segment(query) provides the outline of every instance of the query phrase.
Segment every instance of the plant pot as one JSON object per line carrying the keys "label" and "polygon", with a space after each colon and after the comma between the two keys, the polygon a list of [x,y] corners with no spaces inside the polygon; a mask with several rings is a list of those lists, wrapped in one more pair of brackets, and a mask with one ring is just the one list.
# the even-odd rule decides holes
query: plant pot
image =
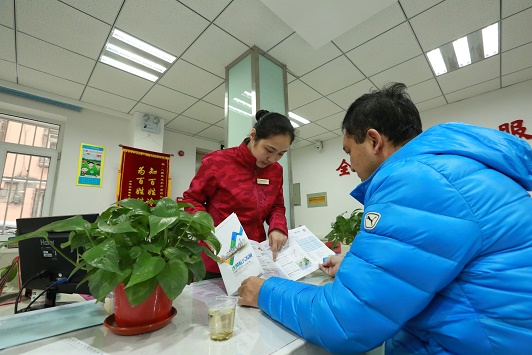
{"label": "plant pot", "polygon": [[335,252],[335,254],[341,254],[342,252],[341,243],[336,243],[336,246],[333,248],[331,248],[331,247],[333,243],[334,242],[330,242],[330,241],[325,243],[328,248],[329,248]]}
{"label": "plant pot", "polygon": [[132,307],[127,298],[123,282],[114,289],[114,302],[115,322],[118,327],[137,327],[161,322],[169,317],[172,309],[172,301],[165,294],[160,285],[158,285],[154,292],[150,295],[146,301],[136,306]]}

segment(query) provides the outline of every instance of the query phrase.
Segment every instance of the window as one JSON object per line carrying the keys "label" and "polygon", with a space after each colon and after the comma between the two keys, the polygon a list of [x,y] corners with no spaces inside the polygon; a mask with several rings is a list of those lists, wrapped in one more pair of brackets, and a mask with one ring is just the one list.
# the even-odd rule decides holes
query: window
{"label": "window", "polygon": [[58,154],[57,150],[60,126],[13,116],[0,114],[0,171],[1,175],[0,192],[0,240],[6,240],[7,236],[15,233],[17,218],[26,217],[37,217],[47,213],[50,207],[55,169]]}

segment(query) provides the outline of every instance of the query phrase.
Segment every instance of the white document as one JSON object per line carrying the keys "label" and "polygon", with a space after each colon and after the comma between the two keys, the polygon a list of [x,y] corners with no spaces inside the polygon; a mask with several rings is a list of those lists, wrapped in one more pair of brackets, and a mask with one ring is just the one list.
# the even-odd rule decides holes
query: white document
{"label": "white document", "polygon": [[320,240],[305,226],[302,226],[297,228],[290,230],[288,240],[284,247],[279,251],[275,262],[274,262],[268,240],[259,243],[254,241],[250,241],[264,270],[262,277],[266,279],[273,276],[294,280],[298,280],[308,275],[318,269],[320,264],[327,258],[335,253],[330,249]]}
{"label": "white document", "polygon": [[68,349],[67,351],[69,355],[108,355],[108,353],[103,352],[76,338],[73,337],[64,339],[58,341],[21,354],[22,355],[56,355],[66,351],[64,349]]}
{"label": "white document", "polygon": [[233,295],[237,293],[237,290],[240,286],[242,281],[251,276],[260,276],[263,271],[262,267],[244,230],[235,213],[233,213],[215,228],[215,234],[221,244],[221,248],[218,256],[220,259],[219,266],[226,290],[228,295]]}

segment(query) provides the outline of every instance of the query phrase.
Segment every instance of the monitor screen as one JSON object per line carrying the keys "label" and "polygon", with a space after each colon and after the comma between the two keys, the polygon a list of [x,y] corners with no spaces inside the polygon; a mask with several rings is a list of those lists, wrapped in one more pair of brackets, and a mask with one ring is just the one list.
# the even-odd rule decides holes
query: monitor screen
{"label": "monitor screen", "polygon": [[[74,269],[74,266],[64,258],[43,238],[32,238],[18,242],[20,262],[21,282],[23,285],[27,282],[26,289],[40,290],[44,290],[48,287],[55,281],[63,277],[68,277]],[[74,216],[67,216],[37,217],[29,218],[20,218],[16,220],[18,235],[29,233],[49,224],[56,221],[72,217]],[[65,293],[90,294],[87,281],[78,286],[78,283],[86,276],[86,271],[79,270],[70,278],[68,282],[56,285],[56,293]],[[48,237],[50,241],[72,260],[76,260],[76,251],[71,251],[69,246],[65,248],[61,248],[61,244],[68,241],[70,231],[63,232],[48,232]],[[81,216],[92,224],[97,218],[99,214],[87,214]],[[28,282],[32,278],[44,270],[48,271],[48,278],[37,278]]]}

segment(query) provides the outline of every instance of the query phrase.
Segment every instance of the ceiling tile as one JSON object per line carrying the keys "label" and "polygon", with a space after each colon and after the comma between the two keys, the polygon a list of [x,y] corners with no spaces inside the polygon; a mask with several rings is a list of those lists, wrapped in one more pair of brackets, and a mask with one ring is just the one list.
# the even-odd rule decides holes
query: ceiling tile
{"label": "ceiling tile", "polygon": [[18,70],[19,79],[18,83],[30,87],[35,88],[67,97],[77,100],[79,100],[84,88],[84,85],[45,73],[19,65]]}
{"label": "ceiling tile", "polygon": [[379,87],[381,87],[390,82],[401,82],[408,86],[410,86],[426,80],[433,77],[433,75],[426,58],[424,54],[400,64],[373,76],[370,79],[373,83]]}
{"label": "ceiling tile", "polygon": [[226,121],[225,118],[217,122],[216,123],[215,125],[221,128],[225,129],[226,125]]}
{"label": "ceiling tile", "polygon": [[197,98],[201,98],[218,86],[224,79],[216,76],[181,59],[176,62],[171,67],[158,82],[160,84],[165,86],[188,94]]}
{"label": "ceiling tile", "polygon": [[180,56],[195,40],[209,24],[209,22],[177,1],[173,0],[153,0],[149,1],[141,0],[128,0],[124,4],[115,25],[118,28],[134,36],[176,56]]}
{"label": "ceiling tile", "polygon": [[499,20],[499,16],[500,0],[447,0],[411,19],[410,22],[424,51],[426,52],[494,23]]}
{"label": "ceiling tile", "polygon": [[[332,132],[325,132],[327,133],[320,134],[313,137],[312,136],[312,140],[317,141],[324,141],[336,138],[340,135],[337,134]],[[339,147],[340,149],[342,148],[340,147]]]}
{"label": "ceiling tile", "polygon": [[358,47],[346,54],[365,75],[370,76],[415,57],[422,53],[418,43],[408,23],[404,23],[370,41]]}
{"label": "ceiling tile", "polygon": [[500,74],[500,54],[475,63],[451,72],[437,77],[437,79],[444,94],[445,94],[471,86],[498,77]]}
{"label": "ceiling tile", "polygon": [[242,41],[250,47],[255,45],[263,50],[267,51],[275,45],[291,34],[294,31],[288,26],[266,6],[260,0],[234,0],[213,23]]}
{"label": "ceiling tile", "polygon": [[299,136],[300,138],[309,139],[312,137],[322,134],[327,132],[327,130],[322,127],[317,125],[313,123],[309,123],[298,128],[299,132]]}
{"label": "ceiling tile", "polygon": [[212,125],[206,129],[196,134],[196,136],[213,140],[219,142],[223,142],[225,139],[225,129]]}
{"label": "ceiling tile", "polygon": [[0,0],[0,7],[3,11],[0,11],[0,25],[6,26],[12,29],[14,28],[14,1],[12,0]]}
{"label": "ceiling tile", "polygon": [[287,72],[287,82],[290,83],[298,78],[296,78],[296,77],[291,74]]}
{"label": "ceiling tile", "polygon": [[121,112],[127,113],[136,105],[136,101],[113,94],[96,89],[95,88],[87,87],[83,93],[81,100],[82,101],[94,104],[100,106],[108,108]]}
{"label": "ceiling tile", "polygon": [[17,10],[17,30],[74,52],[88,57],[93,59],[97,59],[110,32],[111,26],[67,5],[57,1],[43,1],[21,0],[16,2]]}
{"label": "ceiling tile", "polygon": [[318,125],[322,127],[331,131],[334,131],[340,129],[346,112],[344,111],[343,111],[325,118],[319,120],[315,122]]}
{"label": "ceiling tile", "polygon": [[504,52],[527,43],[532,42],[532,7],[529,9],[521,12],[503,20],[502,22],[501,37],[501,42],[502,52]]}
{"label": "ceiling tile", "polygon": [[154,85],[148,93],[142,98],[141,102],[172,112],[179,113],[183,112],[197,101],[197,99],[174,90],[170,89],[158,84]]}
{"label": "ceiling tile", "polygon": [[77,54],[24,34],[17,35],[18,63],[25,66],[60,77],[80,83],[86,83],[95,64],[95,60],[90,59],[81,55]]}
{"label": "ceiling tile", "polygon": [[371,89],[375,89],[373,83],[366,79],[365,79],[344,89],[338,91],[327,96],[331,100],[345,110],[359,97],[364,94],[369,93]]}
{"label": "ceiling tile", "polygon": [[289,109],[292,110],[296,108],[304,105],[308,103],[316,100],[322,96],[310,87],[304,83],[299,80],[296,80],[288,84],[288,101]]}
{"label": "ceiling tile", "polygon": [[282,63],[284,63],[290,71],[297,76],[301,76],[310,71],[337,57],[341,54],[340,50],[330,42],[317,49],[315,49],[299,36],[299,35],[295,33],[268,52],[268,53]]}
{"label": "ceiling tile", "polygon": [[95,68],[88,83],[89,86],[108,92],[111,92],[121,96],[135,100],[140,100],[153,85],[153,83],[147,80],[107,65],[102,63],[97,63]]}
{"label": "ceiling tile", "polygon": [[[419,112],[427,111],[437,107],[439,107],[447,104],[446,99],[442,96],[435,98],[425,101],[421,103],[417,103],[416,106],[417,107]],[[421,118],[423,121],[423,117],[421,114]]]}
{"label": "ceiling tile", "polygon": [[527,8],[532,6],[532,3],[528,0],[505,0],[503,1],[502,2],[502,17],[504,18],[512,15]]}
{"label": "ceiling tile", "polygon": [[[8,61],[15,62],[15,39],[14,30],[6,27],[0,26],[0,43],[2,43],[2,48],[0,51],[0,58]],[[5,0],[0,0],[1,2]]]}
{"label": "ceiling tile", "polygon": [[405,21],[406,19],[398,3],[395,3],[348,31],[332,41],[343,51],[346,52],[356,47],[394,27]]}
{"label": "ceiling tile", "polygon": [[502,83],[503,87],[505,87],[511,85],[528,80],[532,80],[532,67],[530,67],[507,75],[502,76]]}
{"label": "ceiling tile", "polygon": [[224,108],[225,106],[225,82],[224,82],[212,91],[202,99],[202,100],[218,106]]}
{"label": "ceiling tile", "polygon": [[118,14],[123,3],[123,0],[90,1],[82,0],[62,0],[62,2],[67,4],[78,9],[83,12],[88,14],[108,24],[113,25],[114,22]]}
{"label": "ceiling tile", "polygon": [[15,64],[16,63],[7,61],[0,59],[0,79],[7,80],[7,81],[16,82],[16,69]]}
{"label": "ceiling tile", "polygon": [[411,18],[420,13],[439,3],[444,0],[425,0],[421,1],[417,0],[400,0],[401,5],[408,18]]}
{"label": "ceiling tile", "polygon": [[322,98],[301,107],[293,111],[297,114],[306,118],[310,121],[313,122],[341,111],[342,109],[336,105],[326,98]]}
{"label": "ceiling tile", "polygon": [[290,149],[292,150],[299,149],[304,147],[309,146],[313,144],[313,142],[305,140],[306,139],[301,139],[296,142],[295,140],[292,144]]}
{"label": "ceiling tile", "polygon": [[218,122],[224,118],[224,109],[209,103],[203,101],[199,101],[182,113],[182,115],[205,122],[210,124],[214,124]]}
{"label": "ceiling tile", "polygon": [[208,71],[221,77],[225,78],[225,67],[231,63],[249,48],[216,26],[211,25],[183,55],[182,58]]}
{"label": "ceiling tile", "polygon": [[168,122],[172,120],[177,116],[175,113],[164,110],[157,107],[154,107],[146,104],[140,103],[139,103],[133,107],[130,111],[129,114],[134,114],[135,112],[139,112],[159,117],[164,119],[165,121],[165,128],[166,126],[166,122]]}
{"label": "ceiling tile", "polygon": [[500,88],[500,82],[499,77],[485,82],[450,93],[445,95],[448,102],[450,103],[462,100],[485,93],[491,91],[496,90]]}
{"label": "ceiling tile", "polygon": [[532,58],[532,43],[525,45],[506,52],[502,53],[502,75],[508,74],[527,68],[531,65],[530,58]]}
{"label": "ceiling tile", "polygon": [[165,126],[165,128],[168,128],[194,135],[195,134],[205,129],[210,126],[209,124],[193,119],[183,116],[178,116],[178,117],[168,122]]}
{"label": "ceiling tile", "polygon": [[215,0],[217,1],[209,0],[180,0],[180,2],[184,4],[202,16],[206,18],[210,21],[213,21],[220,13],[232,0]]}
{"label": "ceiling tile", "polygon": [[340,57],[329,62],[307,74],[301,77],[300,80],[308,84],[320,93],[324,95],[337,91],[361,80],[365,78],[360,71],[344,56],[340,56]]}
{"label": "ceiling tile", "polygon": [[442,95],[441,91],[436,80],[437,79],[431,79],[421,83],[408,87],[407,92],[410,96],[413,102],[416,103],[422,102]]}

